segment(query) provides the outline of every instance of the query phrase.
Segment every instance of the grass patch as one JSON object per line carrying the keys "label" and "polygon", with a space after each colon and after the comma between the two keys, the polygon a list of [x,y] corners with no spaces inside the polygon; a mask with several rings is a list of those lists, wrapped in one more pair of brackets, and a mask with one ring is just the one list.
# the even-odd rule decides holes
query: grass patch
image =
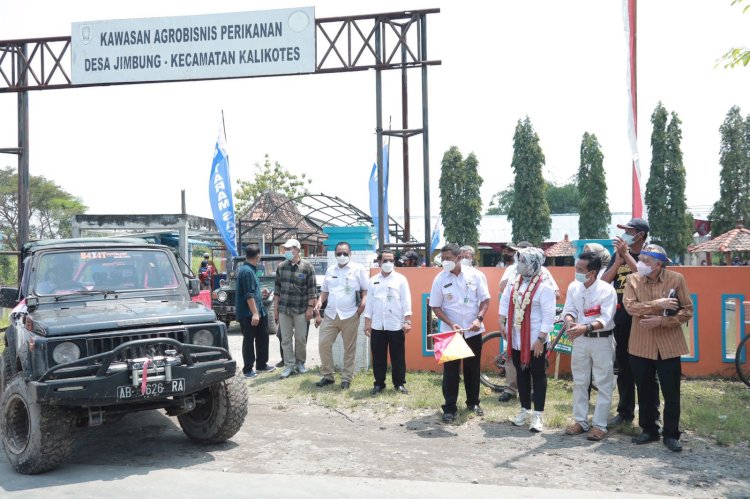
{"label": "grass patch", "polygon": [[[407,379],[408,395],[399,394],[390,387],[376,397],[370,394],[373,384],[372,371],[362,372],[356,375],[349,390],[341,390],[339,383],[321,388],[314,386],[320,377],[316,369],[304,375],[296,375],[284,381],[275,375],[261,375],[248,383],[251,393],[313,404],[333,410],[368,411],[379,417],[397,416],[405,422],[411,418],[440,413],[440,407],[443,402],[441,387],[442,374],[430,372],[408,372]],[[750,411],[750,391],[741,382],[720,380],[690,380],[682,382],[682,401],[681,428],[697,435],[710,438],[723,446],[750,441],[750,425],[744,424]],[[546,428],[562,429],[569,423],[572,412],[572,381],[563,379],[557,380],[549,379],[544,419]],[[517,399],[507,403],[499,403],[497,394],[482,386],[481,391],[482,406],[485,412],[484,421],[505,422],[517,413],[519,406]],[[457,424],[461,424],[475,416],[463,408],[464,392],[461,384]],[[618,428],[621,433],[635,435],[641,430],[636,426]],[[617,402],[616,389],[613,399],[613,412]],[[589,411],[593,415],[593,405]]]}

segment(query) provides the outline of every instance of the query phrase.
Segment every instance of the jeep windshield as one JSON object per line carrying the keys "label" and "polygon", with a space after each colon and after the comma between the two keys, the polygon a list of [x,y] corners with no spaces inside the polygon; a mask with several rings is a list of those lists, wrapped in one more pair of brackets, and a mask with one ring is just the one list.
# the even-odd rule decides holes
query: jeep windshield
{"label": "jeep windshield", "polygon": [[36,265],[33,293],[39,296],[86,295],[145,290],[168,289],[177,289],[181,281],[167,253],[161,250],[137,249],[114,249],[99,251],[60,251],[43,254]]}

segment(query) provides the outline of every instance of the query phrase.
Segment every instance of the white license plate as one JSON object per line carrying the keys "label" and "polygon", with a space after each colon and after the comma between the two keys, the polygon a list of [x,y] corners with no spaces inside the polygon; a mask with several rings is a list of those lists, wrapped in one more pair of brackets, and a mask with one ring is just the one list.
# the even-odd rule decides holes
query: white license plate
{"label": "white license plate", "polygon": [[145,393],[142,394],[141,385],[136,386],[130,385],[121,386],[117,387],[117,399],[146,398],[156,397],[181,393],[185,392],[185,378],[180,378],[169,381],[163,381],[147,382],[145,388]]}

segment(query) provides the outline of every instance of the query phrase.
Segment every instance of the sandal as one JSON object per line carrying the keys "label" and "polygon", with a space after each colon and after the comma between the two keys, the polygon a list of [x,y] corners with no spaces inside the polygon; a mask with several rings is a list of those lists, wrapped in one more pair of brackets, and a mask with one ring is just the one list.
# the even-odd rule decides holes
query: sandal
{"label": "sandal", "polygon": [[587,439],[591,441],[601,441],[606,438],[607,432],[593,426],[587,435]]}
{"label": "sandal", "polygon": [[573,424],[566,427],[565,432],[566,435],[578,435],[584,433],[585,431],[581,424],[577,422]]}

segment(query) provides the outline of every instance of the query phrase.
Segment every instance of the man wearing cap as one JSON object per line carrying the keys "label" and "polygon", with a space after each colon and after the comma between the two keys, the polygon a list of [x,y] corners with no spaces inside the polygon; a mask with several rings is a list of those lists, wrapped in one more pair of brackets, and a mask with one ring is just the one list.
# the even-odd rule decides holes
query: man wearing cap
{"label": "man wearing cap", "polygon": [[351,260],[352,249],[349,243],[341,241],[336,245],[335,250],[337,265],[328,267],[321,288],[321,292],[314,309],[318,314],[323,303],[327,301],[319,333],[319,350],[321,362],[321,378],[315,385],[321,387],[334,383],[333,345],[337,337],[341,333],[344,349],[344,365],[341,375],[342,379],[341,388],[345,390],[350,388],[354,373],[357,337],[359,326],[359,318],[366,306],[368,281],[367,273],[363,266]]}
{"label": "man wearing cap", "polygon": [[[665,402],[664,412],[663,443],[671,451],[678,452],[682,450],[679,427],[680,409],[681,355],[690,353],[681,328],[694,315],[690,292],[683,276],[665,268],[669,260],[664,249],[656,244],[647,245],[640,253],[636,273],[627,278],[623,301],[624,306],[633,319],[629,344],[630,362],[638,393],[639,401],[654,400],[658,395],[652,392],[661,390]],[[639,425],[643,432],[632,439],[635,444],[644,444],[660,440],[658,406],[639,402]]]}
{"label": "man wearing cap", "polygon": [[[508,247],[514,252],[512,253],[513,263],[507,266],[501,278],[499,285],[500,297],[502,295],[508,283],[514,281],[517,275],[517,264],[515,260],[518,250],[533,247],[529,241],[521,241]],[[509,357],[505,363],[506,386],[503,392],[499,397],[499,402],[507,402],[516,397],[518,389],[517,382],[517,374],[514,366]],[[541,267],[541,272],[542,280],[554,290],[555,298],[559,300],[560,294],[559,288],[551,274],[546,267]]]}
{"label": "man wearing cap", "polygon": [[279,326],[284,367],[280,377],[287,378],[296,372],[303,374],[307,372],[305,365],[306,359],[306,345],[309,322],[312,318],[317,296],[315,270],[312,264],[301,258],[299,240],[291,238],[283,246],[285,260],[277,268],[275,279],[274,294],[274,319]]}
{"label": "man wearing cap", "polygon": [[[632,322],[632,318],[623,305],[623,299],[626,280],[629,275],[637,271],[637,261],[649,232],[649,225],[647,221],[641,218],[632,218],[628,223],[616,226],[625,231],[620,237],[615,237],[613,244],[615,250],[614,256],[601,279],[613,285],[617,294],[618,303],[614,319],[614,336],[616,344],[615,359],[615,368],[617,372],[617,385],[619,397],[616,416],[609,421],[610,427],[625,423],[629,424],[633,421],[636,401],[636,395],[635,384],[630,367],[628,348]],[[649,403],[659,406],[658,390],[651,390],[657,397]]]}

